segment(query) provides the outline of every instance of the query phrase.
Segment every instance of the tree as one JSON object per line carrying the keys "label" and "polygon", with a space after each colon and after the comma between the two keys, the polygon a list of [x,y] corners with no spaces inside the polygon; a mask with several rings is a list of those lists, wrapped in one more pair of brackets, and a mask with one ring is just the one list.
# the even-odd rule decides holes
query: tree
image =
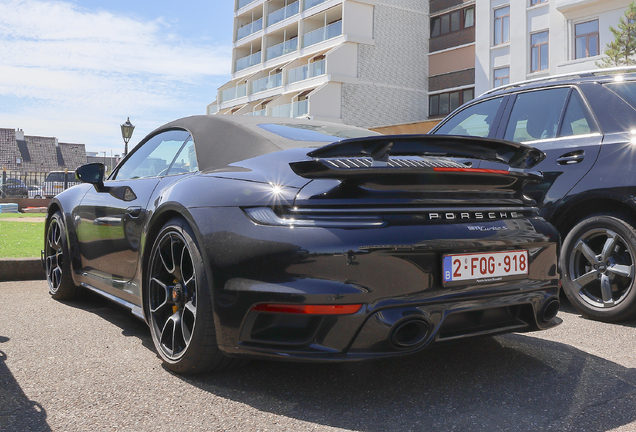
{"label": "tree", "polygon": [[606,45],[605,58],[595,63],[599,67],[608,67],[630,65],[636,65],[636,1],[633,1],[628,7],[623,16],[619,19],[618,28],[610,26],[610,30],[616,39]]}

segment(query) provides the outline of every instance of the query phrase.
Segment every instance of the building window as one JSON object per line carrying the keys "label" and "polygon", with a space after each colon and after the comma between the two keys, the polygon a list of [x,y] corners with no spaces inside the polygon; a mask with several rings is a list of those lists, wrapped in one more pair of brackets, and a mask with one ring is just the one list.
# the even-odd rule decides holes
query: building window
{"label": "building window", "polygon": [[494,76],[494,85],[493,87],[495,88],[500,86],[509,84],[509,73],[510,75],[509,67],[505,67],[503,68],[495,69],[493,74]]}
{"label": "building window", "polygon": [[548,70],[549,47],[548,42],[548,30],[543,32],[537,33],[531,35],[531,72]]}
{"label": "building window", "polygon": [[531,6],[543,3],[547,3],[549,1],[547,0],[531,0],[530,2]]}
{"label": "building window", "polygon": [[494,10],[494,45],[497,45],[509,42],[509,30],[510,10],[510,6],[501,8]]}
{"label": "building window", "polygon": [[454,110],[464,103],[474,99],[474,89],[471,88],[457,91],[444,93],[433,95],[429,97],[429,115],[430,117],[446,115]]}
{"label": "building window", "polygon": [[575,24],[575,59],[595,56],[599,54],[599,29],[598,20],[583,22],[584,23]]}
{"label": "building window", "polygon": [[474,26],[474,6],[472,6],[467,8],[456,10],[452,12],[432,18],[431,19],[431,37],[436,37],[440,36]]}

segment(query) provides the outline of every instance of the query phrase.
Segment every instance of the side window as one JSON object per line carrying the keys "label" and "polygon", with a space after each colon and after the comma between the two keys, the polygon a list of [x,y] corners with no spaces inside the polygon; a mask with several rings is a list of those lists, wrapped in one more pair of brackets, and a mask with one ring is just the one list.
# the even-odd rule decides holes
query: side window
{"label": "side window", "polygon": [[166,174],[167,170],[189,135],[188,131],[178,130],[174,130],[157,134],[134,151],[134,152],[118,169],[114,179],[121,180],[162,176]]}
{"label": "side window", "polygon": [[517,95],[506,130],[504,139],[513,141],[522,142],[552,138],[556,137],[558,125],[565,101],[570,88],[557,88],[552,89],[528,92]]}
{"label": "side window", "polygon": [[493,99],[478,103],[464,109],[445,122],[435,133],[445,135],[456,135],[482,137],[488,137],[494,120],[503,98],[499,98]]}
{"label": "side window", "polygon": [[198,166],[194,144],[192,138],[190,137],[177,156],[174,161],[167,173],[167,175],[177,174],[189,172],[193,172],[198,170]]}
{"label": "side window", "polygon": [[595,130],[593,121],[581,97],[577,91],[573,91],[567,106],[559,136],[561,137],[588,134]]}

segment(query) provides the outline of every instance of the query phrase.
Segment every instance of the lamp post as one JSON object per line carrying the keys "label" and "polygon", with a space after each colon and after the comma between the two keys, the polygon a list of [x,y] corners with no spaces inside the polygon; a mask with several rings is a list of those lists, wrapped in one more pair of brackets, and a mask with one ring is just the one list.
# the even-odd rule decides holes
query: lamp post
{"label": "lamp post", "polygon": [[125,144],[125,148],[123,156],[125,157],[127,155],[128,151],[128,143],[133,133],[135,127],[130,121],[128,116],[126,123],[125,121],[125,123],[121,125],[122,136]]}

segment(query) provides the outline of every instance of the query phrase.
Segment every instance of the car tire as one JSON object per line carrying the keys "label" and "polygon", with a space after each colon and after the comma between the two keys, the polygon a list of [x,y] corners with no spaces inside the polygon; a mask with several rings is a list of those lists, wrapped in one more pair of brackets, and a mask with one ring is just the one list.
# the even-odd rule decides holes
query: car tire
{"label": "car tire", "polygon": [[635,284],[636,252],[636,222],[621,215],[613,214],[599,214],[587,218],[578,223],[567,235],[563,244],[560,262],[564,292],[572,304],[582,315],[591,319],[607,322],[616,322],[636,317],[636,288]]}
{"label": "car tire", "polygon": [[242,364],[242,360],[225,356],[217,346],[210,290],[212,279],[206,270],[199,248],[192,230],[183,219],[176,218],[169,221],[162,227],[153,244],[148,262],[145,294],[144,298],[147,317],[156,351],[167,369],[180,374],[191,374],[224,370]]}
{"label": "car tire", "polygon": [[61,212],[55,212],[49,221],[47,228],[44,248],[46,276],[50,294],[54,299],[61,300],[66,300],[71,299],[77,296],[80,290],[75,284],[72,278],[70,261],[71,262],[65,225]]}

